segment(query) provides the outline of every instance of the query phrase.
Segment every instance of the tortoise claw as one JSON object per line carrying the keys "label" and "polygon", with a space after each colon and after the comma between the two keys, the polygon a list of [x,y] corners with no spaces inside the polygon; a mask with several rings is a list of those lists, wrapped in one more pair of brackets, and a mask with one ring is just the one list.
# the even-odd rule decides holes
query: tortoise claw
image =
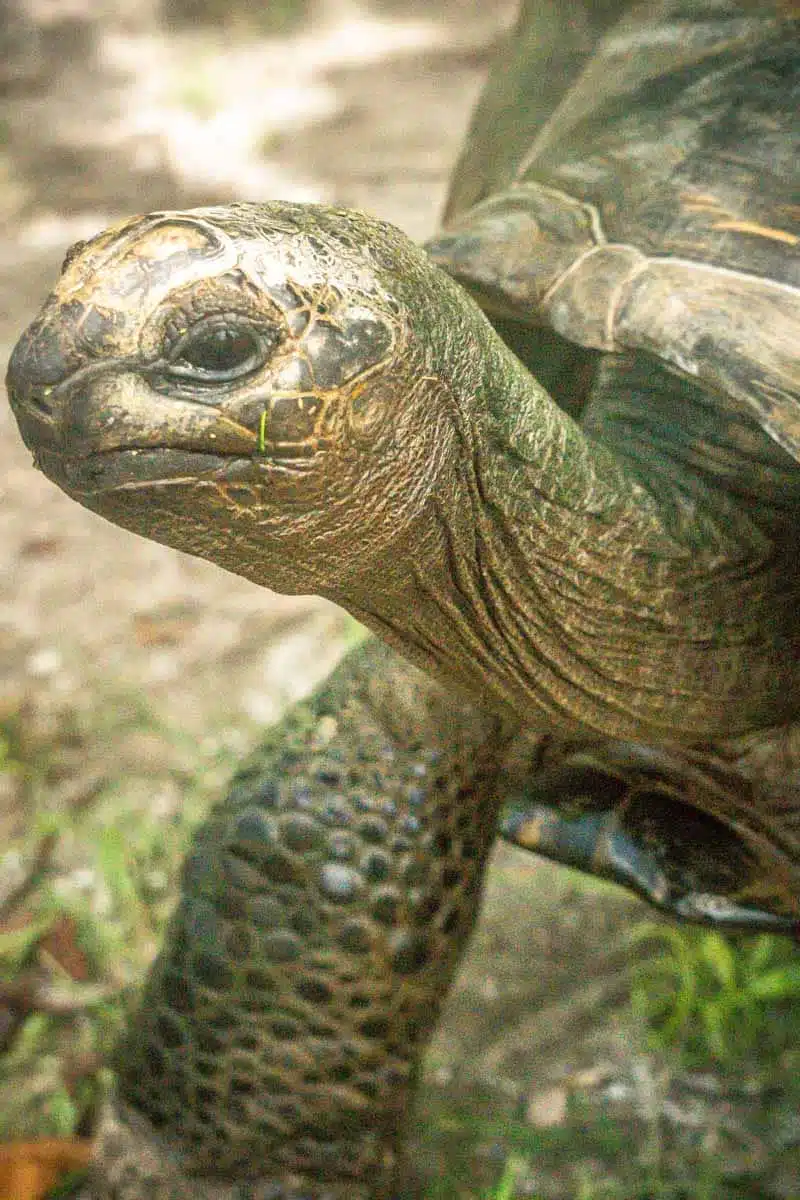
{"label": "tortoise claw", "polygon": [[763,874],[757,859],[734,830],[719,820],[683,801],[671,788],[652,781],[626,781],[618,773],[578,760],[546,769],[532,779],[523,796],[504,805],[499,828],[504,840],[557,862],[619,884],[674,918],[714,926],[724,932],[769,932],[797,937],[798,916],[782,909],[782,897],[757,895],[758,904],[749,900]]}

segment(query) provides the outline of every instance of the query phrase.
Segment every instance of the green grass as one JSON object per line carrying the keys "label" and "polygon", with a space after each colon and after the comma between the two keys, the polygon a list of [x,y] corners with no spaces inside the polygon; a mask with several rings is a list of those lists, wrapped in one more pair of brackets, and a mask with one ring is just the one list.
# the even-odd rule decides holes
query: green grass
{"label": "green grass", "polygon": [[[126,697],[123,704],[111,702],[104,712],[117,714],[103,727],[103,713],[92,714],[88,728],[62,723],[51,742],[40,742],[21,719],[7,719],[0,730],[0,771],[12,784],[27,821],[24,833],[0,851],[0,1141],[39,1136],[69,1136],[89,1127],[101,1089],[103,1065],[117,1036],[127,1003],[157,945],[173,899],[178,871],[193,827],[206,805],[202,765],[214,780],[227,773],[163,727],[155,731],[148,711]],[[80,777],[82,747],[99,737],[112,753],[129,735],[160,738],[161,768],[118,780]],[[148,806],[148,790],[163,788],[172,777],[184,803],[166,819]],[[75,771],[79,786],[65,789],[63,776]]]}
{"label": "green grass", "polygon": [[516,1184],[525,1162],[516,1156],[510,1156],[506,1162],[500,1179],[495,1187],[486,1193],[486,1200],[513,1200],[516,1193]]}
{"label": "green grass", "polygon": [[[466,1165],[441,1182],[434,1199],[512,1200],[518,1195],[533,1200],[546,1200],[555,1193],[536,1190],[536,1177],[563,1180],[558,1195],[575,1200],[764,1200],[768,1196],[800,1193],[770,1190],[770,1183],[756,1171],[731,1162],[741,1148],[768,1139],[771,1126],[789,1128],[783,1149],[786,1175],[800,1182],[800,1005],[800,953],[789,939],[763,935],[730,939],[713,930],[644,920],[631,927],[632,966],[630,1003],[617,1014],[620,1026],[632,1040],[640,1030],[643,1049],[666,1076],[707,1081],[719,1088],[724,1115],[726,1088],[741,1101],[738,1121],[709,1126],[681,1141],[657,1114],[651,1121],[615,1121],[610,1110],[578,1092],[570,1096],[567,1120],[553,1129],[535,1130],[523,1119],[505,1119],[493,1125],[481,1120],[478,1108],[443,1109],[440,1126],[448,1131],[448,1149]],[[494,1190],[479,1191],[470,1187],[471,1165],[493,1140],[507,1155]],[[776,1166],[767,1154],[764,1168]],[[514,1184],[529,1181],[518,1193]]]}
{"label": "green grass", "polygon": [[796,1007],[800,999],[800,955],[791,940],[764,935],[740,939],[737,943],[711,929],[692,930],[643,922],[633,931],[633,943],[649,944],[655,952],[636,969],[631,1002],[649,1029],[651,1046],[677,1054],[687,1069],[699,1069],[711,1062],[730,1070],[744,1067],[756,1051],[768,1060],[779,1053],[791,1029],[800,1030],[800,1017]]}

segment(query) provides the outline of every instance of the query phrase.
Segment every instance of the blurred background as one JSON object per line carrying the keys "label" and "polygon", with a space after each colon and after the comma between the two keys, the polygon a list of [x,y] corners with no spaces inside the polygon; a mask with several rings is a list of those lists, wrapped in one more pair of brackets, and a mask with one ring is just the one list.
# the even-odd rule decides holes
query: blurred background
{"label": "blurred background", "polygon": [[[155,950],[189,833],[265,724],[324,675],[359,632],[346,616],[314,598],[283,598],[106,524],[70,501],[35,472],[4,404],[0,420],[0,1140],[91,1135],[102,1065],[127,1000]],[[452,166],[491,57],[501,52],[515,12],[505,0],[191,0],[0,0],[0,339],[4,359],[50,287],[68,245],[133,212],[262,197],[322,201],[368,209],[422,240],[434,231]],[[660,1200],[800,1196],[800,971],[791,946],[764,937],[731,943],[710,932],[676,930],[624,895],[509,849],[497,850],[483,918],[430,1055],[418,1119],[419,1155],[432,1199]]]}

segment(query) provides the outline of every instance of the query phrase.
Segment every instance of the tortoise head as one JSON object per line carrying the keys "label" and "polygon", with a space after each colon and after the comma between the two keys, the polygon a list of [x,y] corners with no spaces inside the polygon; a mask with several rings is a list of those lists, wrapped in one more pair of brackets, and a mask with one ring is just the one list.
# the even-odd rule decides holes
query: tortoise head
{"label": "tortoise head", "polygon": [[360,214],[313,206],[272,203],[138,217],[70,250],[55,290],[13,351],[7,385],[23,438],[43,471],[76,500],[118,524],[222,565],[282,591],[335,592],[408,529],[438,478],[453,431],[442,410],[421,412],[436,385],[425,359],[424,316],[412,298],[422,275],[453,287],[400,232]]}

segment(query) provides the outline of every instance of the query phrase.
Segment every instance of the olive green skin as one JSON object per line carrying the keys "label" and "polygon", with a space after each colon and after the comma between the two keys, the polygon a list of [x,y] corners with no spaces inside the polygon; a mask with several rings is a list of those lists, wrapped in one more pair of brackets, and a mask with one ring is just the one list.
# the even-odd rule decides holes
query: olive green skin
{"label": "olive green skin", "polygon": [[[528,37],[535,6],[525,5],[516,38],[534,58],[531,75],[495,73],[454,187],[448,227],[426,254],[386,224],[344,210],[286,204],[242,205],[139,217],[71,251],[55,290],[12,354],[7,385],[23,437],[41,468],[76,500],[118,524],[285,592],[317,592],[339,602],[380,636],[349,657],[315,698],[286,714],[196,839],[171,928],[117,1056],[118,1085],[98,1132],[95,1197],[224,1200],[369,1200],[414,1190],[402,1162],[402,1137],[418,1062],[477,911],[482,873],[504,800],[515,800],[504,830],[516,842],[623,881],[672,911],[733,926],[792,928],[800,894],[800,578],[796,553],[797,209],[741,169],[713,125],[677,229],[689,249],[680,261],[670,243],[685,179],[659,177],[658,212],[647,205],[647,177],[666,150],[688,161],[708,115],[702,94],[664,138],[642,78],[589,113],[579,83],[592,43],[617,17],[618,5],[600,6],[573,46],[568,29],[583,7],[568,3],[553,27],[573,93],[535,92],[548,40]],[[784,53],[788,16],[711,1],[687,23],[668,2],[622,26],[600,47],[595,80],[620,47],[655,45],[680,108],[682,71],[729,81],[715,99],[736,113],[749,162],[759,120],[797,175],[796,127],[786,89],[798,64]],[[501,106],[512,83],[528,100],[521,139],[489,170],[481,123]],[[217,372],[191,365],[218,326],[243,339],[241,369]],[[571,111],[574,154],[536,125],[554,110],[555,130]],[[700,186],[706,178],[735,210],[723,217]],[[534,377],[549,356],[557,405]],[[472,290],[507,340],[436,262]],[[757,89],[735,67],[742,56],[761,72]],[[695,314],[690,347],[677,312]],[[593,159],[590,142],[601,126],[609,139]]]}

